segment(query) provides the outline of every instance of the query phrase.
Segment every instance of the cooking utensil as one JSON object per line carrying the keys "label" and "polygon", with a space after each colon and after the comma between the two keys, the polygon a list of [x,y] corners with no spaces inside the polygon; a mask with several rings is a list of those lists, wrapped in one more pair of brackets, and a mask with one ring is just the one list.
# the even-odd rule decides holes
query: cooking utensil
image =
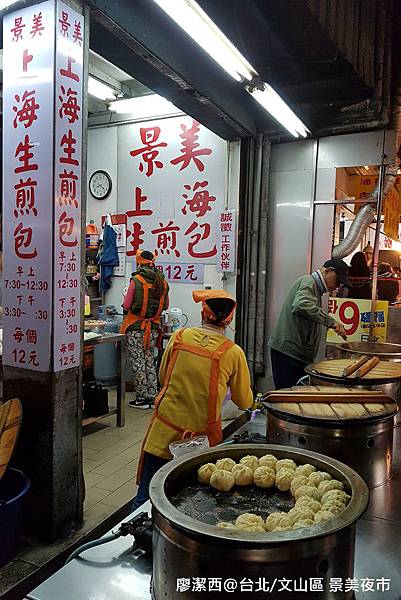
{"label": "cooking utensil", "polygon": [[354,377],[357,378],[361,378],[371,371],[380,361],[380,357],[373,356],[369,358],[369,360],[359,367],[355,372]]}
{"label": "cooking utensil", "polygon": [[369,356],[362,356],[362,357],[346,367],[345,368],[342,373],[343,377],[346,377],[350,375],[363,365],[369,360]]}
{"label": "cooking utensil", "polygon": [[[354,576],[355,523],[365,510],[368,499],[368,491],[364,482],[355,472],[339,462],[316,453],[277,445],[249,444],[219,447],[182,459],[172,461],[156,473],[150,485],[154,529],[153,538],[153,577],[152,600],[179,600],[182,595],[177,589],[177,578],[190,578],[215,572],[223,581],[229,578],[254,580],[266,572],[270,581],[291,575],[292,579],[316,577],[316,573],[334,573],[343,580]],[[200,465],[225,457],[230,457],[237,461],[248,453],[259,457],[270,452],[280,458],[294,459],[297,464],[311,463],[319,470],[327,471],[334,478],[343,482],[347,492],[353,496],[344,513],[328,522],[304,529],[269,533],[258,533],[218,528],[213,525],[223,518],[230,520],[244,511],[263,514],[288,506],[280,503],[291,500],[287,494],[268,490],[235,489],[227,494],[197,484],[196,473]],[[244,594],[221,593],[221,598],[239,598]],[[320,600],[330,600],[329,590],[316,596]],[[284,600],[290,600],[295,596],[290,592],[279,595]],[[195,600],[199,594],[189,591],[187,600]],[[193,494],[188,494],[187,489],[192,487],[192,491],[200,488],[195,499]],[[254,593],[255,598],[265,598],[266,592]],[[353,594],[344,594],[344,600],[352,600]]]}
{"label": "cooking utensil", "polygon": [[368,374],[374,367],[380,363],[380,359],[376,356],[375,356],[371,358],[357,370],[355,374],[355,378],[361,378]]}

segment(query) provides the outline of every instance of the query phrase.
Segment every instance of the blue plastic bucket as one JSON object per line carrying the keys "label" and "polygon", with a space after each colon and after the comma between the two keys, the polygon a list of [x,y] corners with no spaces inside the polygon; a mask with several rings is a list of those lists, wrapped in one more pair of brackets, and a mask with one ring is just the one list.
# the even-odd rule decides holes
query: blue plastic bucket
{"label": "blue plastic bucket", "polygon": [[22,511],[24,498],[30,487],[30,480],[19,470],[8,468],[0,481],[0,568],[12,560],[18,552],[22,521]]}

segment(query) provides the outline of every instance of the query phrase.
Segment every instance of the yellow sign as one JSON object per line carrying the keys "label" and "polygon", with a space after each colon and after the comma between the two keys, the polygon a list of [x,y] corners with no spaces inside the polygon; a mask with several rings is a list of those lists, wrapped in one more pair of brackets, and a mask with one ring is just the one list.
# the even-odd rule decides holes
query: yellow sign
{"label": "yellow sign", "polygon": [[[347,336],[348,341],[353,342],[360,342],[367,341],[370,325],[370,312],[371,304],[370,300],[361,300],[333,298],[329,298],[329,314],[344,326]],[[388,301],[377,301],[376,306],[373,334],[378,342],[386,342],[386,337],[388,318]],[[338,343],[341,341],[338,335],[332,329],[328,329],[327,341]]]}
{"label": "yellow sign", "polygon": [[401,211],[401,206],[400,197],[397,189],[393,186],[386,198],[384,202],[383,212],[384,216],[384,233],[389,237],[395,240],[398,240],[399,232],[399,226]]}
{"label": "yellow sign", "polygon": [[[351,176],[350,181],[350,185],[351,195],[355,197],[355,200],[368,200],[369,196],[374,190],[379,181],[379,177],[374,175],[367,175],[362,177],[360,176]],[[357,214],[363,205],[362,203],[354,204],[354,213]]]}
{"label": "yellow sign", "polygon": [[[383,208],[384,222],[384,233],[389,237],[395,240],[399,240],[399,223],[401,212],[401,201],[398,189],[401,182],[401,178],[397,176],[395,184],[385,199]],[[351,176],[350,185],[351,194],[357,200],[367,200],[378,184],[379,177],[375,175],[367,175],[365,176]],[[364,203],[359,203],[354,205],[354,213],[357,214]]]}

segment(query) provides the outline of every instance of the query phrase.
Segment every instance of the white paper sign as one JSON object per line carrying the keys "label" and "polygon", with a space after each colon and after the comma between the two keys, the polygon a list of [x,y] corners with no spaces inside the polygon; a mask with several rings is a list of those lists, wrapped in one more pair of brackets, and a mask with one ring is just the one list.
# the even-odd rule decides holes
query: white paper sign
{"label": "white paper sign", "polygon": [[50,369],[52,269],[52,224],[49,216],[52,212],[53,160],[52,126],[53,120],[54,14],[54,2],[49,1],[10,13],[3,17],[3,238],[4,245],[3,260],[3,327],[3,363],[10,366],[46,372]]}
{"label": "white paper sign", "polygon": [[55,254],[54,283],[54,370],[58,371],[79,366],[80,356],[81,284],[81,175],[82,129],[83,51],[84,25],[84,17],[61,1],[57,3],[56,64],[55,143],[55,178],[54,182],[55,198],[54,249]]}
{"label": "white paper sign", "polygon": [[186,263],[217,264],[217,245],[218,217],[224,205],[227,143],[189,117],[184,116],[145,123],[120,126],[118,132],[119,165],[118,180],[119,195],[122,200],[119,210],[125,211],[128,218],[127,227],[127,257],[135,256],[138,247],[152,251],[157,250],[159,259],[171,263]]}
{"label": "white paper sign", "polygon": [[236,254],[236,214],[235,210],[225,210],[219,214],[218,233],[218,254],[217,271],[222,272],[231,273],[235,272]]}
{"label": "white paper sign", "polygon": [[126,257],[126,255],[125,248],[119,248],[118,251],[119,265],[113,268],[113,276],[116,276],[125,277]]}
{"label": "white paper sign", "polygon": [[119,249],[123,247],[125,251],[126,245],[126,225],[124,224],[113,225],[113,228],[116,232],[117,235],[116,244]]}

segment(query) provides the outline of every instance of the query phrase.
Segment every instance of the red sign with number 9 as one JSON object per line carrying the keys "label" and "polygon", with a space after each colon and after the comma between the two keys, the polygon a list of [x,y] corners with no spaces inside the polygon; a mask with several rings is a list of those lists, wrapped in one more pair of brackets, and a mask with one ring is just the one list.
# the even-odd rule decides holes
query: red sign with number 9
{"label": "red sign with number 9", "polygon": [[358,306],[353,302],[349,301],[341,304],[339,311],[339,318],[344,327],[346,334],[350,336],[354,334],[357,330],[359,326],[360,318],[360,312]]}

